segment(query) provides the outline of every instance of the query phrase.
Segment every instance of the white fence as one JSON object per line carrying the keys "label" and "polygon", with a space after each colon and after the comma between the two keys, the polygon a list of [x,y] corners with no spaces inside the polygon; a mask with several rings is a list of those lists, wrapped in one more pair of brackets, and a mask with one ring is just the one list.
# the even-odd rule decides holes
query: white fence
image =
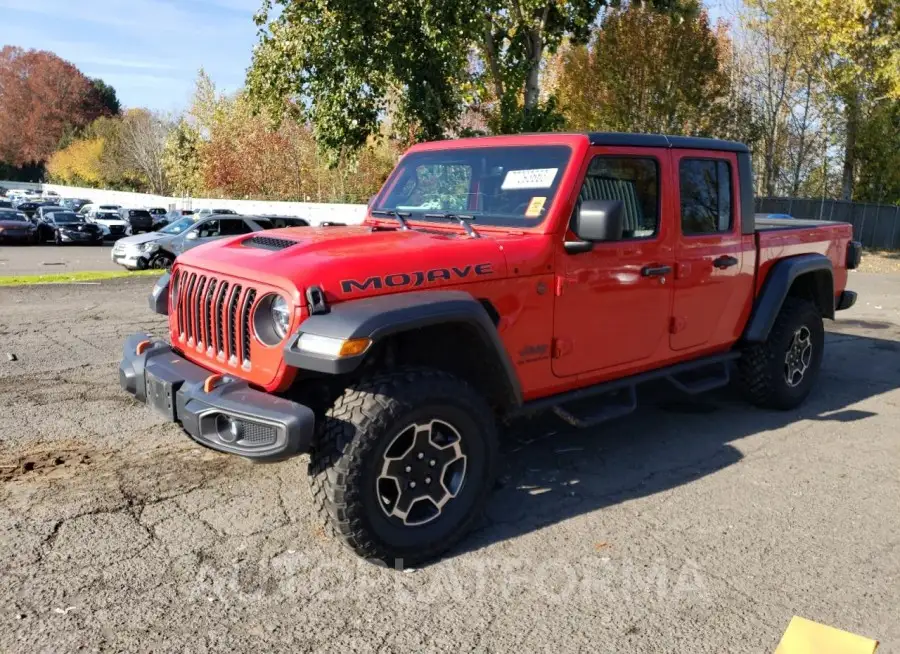
{"label": "white fence", "polygon": [[359,224],[365,219],[366,205],[344,204],[332,204],[243,200],[230,200],[199,198],[183,198],[109,190],[64,186],[60,185],[17,182],[0,180],[0,186],[9,189],[24,189],[40,191],[51,190],[63,197],[90,199],[94,204],[114,204],[129,208],[158,207],[183,209],[190,208],[196,210],[205,208],[230,209],[246,215],[260,215],[267,214],[302,217],[314,225],[329,221],[350,224]]}

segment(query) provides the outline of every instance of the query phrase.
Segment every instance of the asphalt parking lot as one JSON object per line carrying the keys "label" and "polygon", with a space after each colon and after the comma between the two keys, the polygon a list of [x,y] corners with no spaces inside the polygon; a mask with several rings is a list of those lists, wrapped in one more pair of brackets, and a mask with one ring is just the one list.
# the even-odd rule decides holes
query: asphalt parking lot
{"label": "asphalt parking lot", "polygon": [[853,273],[850,281],[861,302],[830,325],[822,379],[807,404],[796,412],[774,413],[752,409],[728,391],[691,401],[676,397],[645,405],[635,416],[577,433],[548,418],[513,427],[504,443],[504,466],[484,522],[458,551],[423,569],[400,572],[361,562],[325,536],[310,509],[304,459],[259,466],[201,449],[118,389],[116,369],[123,337],[142,328],[159,333],[165,323],[146,308],[151,279],[116,280],[93,286],[51,285],[0,289],[0,651],[66,652],[77,651],[329,651],[352,652],[422,651],[773,652],[793,614],[881,640],[879,654],[900,649],[900,276]]}
{"label": "asphalt parking lot", "polygon": [[103,245],[66,245],[62,246],[48,245],[12,245],[0,246],[0,276],[10,275],[50,274],[68,272],[122,270],[121,266],[113,263],[110,259],[113,242],[108,241]]}

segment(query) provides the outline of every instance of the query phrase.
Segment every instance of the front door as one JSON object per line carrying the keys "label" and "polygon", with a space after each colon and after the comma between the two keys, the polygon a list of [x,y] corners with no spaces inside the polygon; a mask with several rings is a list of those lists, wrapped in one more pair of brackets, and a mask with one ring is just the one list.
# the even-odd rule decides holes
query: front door
{"label": "front door", "polygon": [[673,166],[677,171],[679,183],[679,213],[676,248],[677,265],[674,280],[673,318],[670,342],[672,350],[682,352],[693,349],[714,349],[734,342],[738,337],[747,300],[752,294],[753,276],[753,260],[744,261],[743,240],[739,224],[739,203],[737,162],[734,153],[691,151],[673,154]]}
{"label": "front door", "polygon": [[625,230],[622,241],[595,244],[591,251],[579,254],[561,253],[554,318],[555,344],[552,368],[556,376],[567,376],[606,370],[612,373],[618,368],[632,370],[651,365],[656,358],[667,353],[672,299],[672,274],[674,267],[672,203],[662,196],[662,176],[670,153],[662,149],[596,148],[588,164],[576,207],[583,200],[618,200],[623,202]]}

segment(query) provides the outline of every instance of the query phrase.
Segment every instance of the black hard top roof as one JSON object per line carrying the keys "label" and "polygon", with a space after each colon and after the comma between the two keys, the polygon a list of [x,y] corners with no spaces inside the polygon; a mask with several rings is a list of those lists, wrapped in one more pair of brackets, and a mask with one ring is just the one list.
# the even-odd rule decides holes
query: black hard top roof
{"label": "black hard top roof", "polygon": [[748,146],[739,142],[708,138],[644,134],[595,132],[587,134],[592,146],[621,146],[713,150],[749,153]]}

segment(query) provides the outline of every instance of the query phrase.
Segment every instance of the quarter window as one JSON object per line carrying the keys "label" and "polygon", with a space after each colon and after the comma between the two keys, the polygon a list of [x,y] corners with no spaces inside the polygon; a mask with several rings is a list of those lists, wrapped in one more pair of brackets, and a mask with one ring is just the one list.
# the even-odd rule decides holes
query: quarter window
{"label": "quarter window", "polygon": [[658,232],[659,222],[659,182],[658,165],[655,159],[635,157],[597,156],[592,159],[579,195],[576,212],[582,202],[588,200],[618,200],[622,202],[624,223],[623,239],[636,239],[652,237]]}
{"label": "quarter window", "polygon": [[728,162],[720,160],[702,159],[682,159],[679,166],[680,180],[680,196],[682,233],[686,235],[696,235],[730,231],[733,225],[732,208],[731,170]]}

